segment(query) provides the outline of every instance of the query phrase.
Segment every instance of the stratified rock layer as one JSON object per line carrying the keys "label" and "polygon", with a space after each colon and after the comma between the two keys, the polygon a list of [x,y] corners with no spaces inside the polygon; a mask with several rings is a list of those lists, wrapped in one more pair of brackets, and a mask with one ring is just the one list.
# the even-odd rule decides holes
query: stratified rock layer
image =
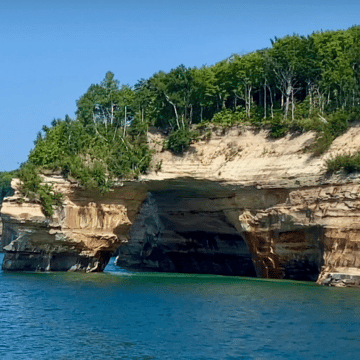
{"label": "stratified rock layer", "polygon": [[[6,271],[102,271],[108,262],[112,254],[122,243],[126,242],[126,235],[138,209],[146,194],[129,186],[125,188],[120,187],[106,196],[100,196],[96,193],[84,192],[59,177],[52,176],[43,179],[47,182],[53,184],[58,191],[62,191],[66,197],[62,207],[57,209],[54,216],[50,219],[46,218],[42,213],[40,204],[36,204],[26,199],[21,199],[17,192],[3,203],[2,216],[4,226],[3,233],[4,242],[10,243],[4,247],[6,252],[2,267]],[[17,186],[16,181],[13,185],[16,190]]]}
{"label": "stratified rock layer", "polygon": [[158,151],[154,157],[154,168],[161,171],[151,173],[139,181],[120,184],[106,196],[83,190],[59,177],[53,176],[43,178],[65,194],[66,201],[51,219],[44,218],[39,205],[26,200],[20,203],[18,193],[4,201],[2,211],[5,241],[9,242],[3,265],[3,270],[61,270],[102,271],[110,256],[118,249],[117,265],[130,270],[204,273],[318,281],[319,285],[358,286],[360,281],[360,254],[358,248],[360,237],[360,182],[358,176],[325,178],[324,163],[326,159],[344,150],[353,151],[360,150],[360,128],[354,127],[336,140],[327,154],[317,159],[303,151],[315,136],[310,133],[274,140],[268,139],[266,132],[243,128],[232,128],[225,133],[214,130],[211,139],[197,142],[181,157],[162,150],[162,138],[160,134],[150,133],[151,144]]}
{"label": "stratified rock layer", "polygon": [[[229,187],[213,183],[201,182],[197,184],[187,179],[182,182],[168,184],[168,191],[162,192],[153,191],[143,204],[130,230],[128,243],[121,247],[116,262],[119,266],[131,270],[206,273],[292,279],[318,281],[322,283],[353,283],[357,278],[346,279],[347,275],[356,275],[360,268],[360,254],[358,250],[359,235],[360,199],[359,185],[328,185],[291,189],[278,188],[264,189],[253,187]],[[329,282],[334,273],[342,273],[344,280]],[[186,185],[187,190],[181,189],[181,185]]]}
{"label": "stratified rock layer", "polygon": [[[127,244],[119,249],[119,254],[116,260],[116,265],[132,270],[201,273],[231,275],[256,276],[251,253],[244,238],[237,230],[228,218],[229,207],[234,206],[234,193],[225,188],[216,188],[216,184],[205,182],[201,183],[187,180],[176,183],[168,183],[167,190],[163,191],[152,191],[142,206],[129,233],[129,240]],[[201,189],[193,190],[201,185]],[[186,183],[186,189],[182,188]]]}

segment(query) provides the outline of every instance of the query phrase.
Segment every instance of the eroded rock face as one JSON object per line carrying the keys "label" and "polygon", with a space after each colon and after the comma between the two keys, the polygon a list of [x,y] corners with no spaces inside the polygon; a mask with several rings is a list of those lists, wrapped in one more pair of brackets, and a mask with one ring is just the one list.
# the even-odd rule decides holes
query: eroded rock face
{"label": "eroded rock face", "polygon": [[[3,203],[2,212],[3,228],[3,241],[10,244],[4,247],[6,252],[2,267],[5,271],[103,271],[114,251],[123,243],[127,241],[126,236],[138,208],[146,195],[140,191],[135,192],[131,186],[126,188],[119,187],[116,191],[104,196],[94,193],[84,192],[58,177],[47,177],[45,181],[53,183],[58,190],[63,192],[66,196],[63,206],[57,210],[51,219],[46,218],[41,211],[41,206],[26,199],[21,199],[17,192]],[[18,187],[15,181],[14,188]]]}
{"label": "eroded rock face", "polygon": [[128,243],[120,248],[116,262],[119,266],[130,270],[205,273],[316,281],[320,284],[335,285],[357,285],[360,272],[359,242],[360,198],[360,186],[355,184],[339,185],[325,185],[292,189],[277,188],[267,189],[260,189],[253,187],[222,186],[203,182],[201,191],[196,184],[188,180],[184,181],[188,190],[183,190],[180,185],[170,184],[167,191],[152,191],[142,206],[130,230]]}
{"label": "eroded rock face", "polygon": [[[248,243],[253,245],[262,271],[267,273],[276,271],[279,277],[286,277],[294,279],[317,280],[319,284],[337,285],[341,283],[334,278],[352,279],[348,284],[357,280],[360,262],[358,246],[360,240],[359,233],[360,187],[356,183],[346,185],[328,185],[292,190],[285,203],[265,210],[252,213],[248,211],[240,216],[240,221],[247,234]],[[335,278],[332,274],[338,274]],[[265,247],[265,251],[260,250]]]}
{"label": "eroded rock face", "polygon": [[[102,271],[110,256],[118,249],[117,265],[130,270],[205,273],[316,281],[320,284],[343,286],[358,286],[360,282],[360,185],[359,176],[325,178],[323,161],[345,148],[360,151],[360,128],[354,127],[341,138],[337,139],[328,153],[321,158],[314,158],[302,150],[314,135],[289,136],[278,140],[268,140],[264,131],[256,131],[233,129],[227,134],[215,134],[212,139],[197,143],[183,156],[175,156],[165,151],[156,154],[153,162],[161,163],[161,170],[150,174],[141,181],[119,184],[114,191],[104,196],[80,189],[59,177],[48,177],[43,180],[52,183],[65,194],[66,201],[51,219],[44,218],[39,205],[28,201],[20,202],[17,193],[3,202],[2,213],[4,238],[7,244],[3,270],[59,270]],[[160,146],[162,139],[154,139],[155,148]]]}
{"label": "eroded rock face", "polygon": [[129,242],[124,246],[120,247],[116,262],[118,266],[132,270],[217,274],[228,275],[256,276],[251,254],[245,240],[227,218],[224,212],[224,198],[210,200],[205,198],[184,199],[181,195],[181,191],[173,190],[171,195],[168,191],[164,193],[151,193],[144,203],[129,233]]}

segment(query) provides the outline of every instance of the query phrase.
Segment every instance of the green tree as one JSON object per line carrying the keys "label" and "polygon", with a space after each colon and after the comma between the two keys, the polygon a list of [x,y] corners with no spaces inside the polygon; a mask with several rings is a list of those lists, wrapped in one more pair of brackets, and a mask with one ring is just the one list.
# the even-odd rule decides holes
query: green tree
{"label": "green tree", "polygon": [[193,99],[192,102],[198,110],[198,119],[200,122],[204,120],[204,117],[208,117],[206,118],[211,119],[215,110],[214,105],[216,105],[217,88],[215,82],[215,73],[213,72],[211,67],[203,66],[200,68],[192,68],[193,88],[192,95]]}
{"label": "green tree", "polygon": [[77,109],[76,111],[77,119],[81,122],[86,126],[91,125],[95,122],[96,117],[95,112],[95,105],[100,104],[102,105],[106,96],[106,90],[100,85],[96,84],[92,84],[84,95],[81,96],[79,100],[76,101]]}
{"label": "green tree", "polygon": [[275,75],[276,87],[281,91],[281,107],[284,108],[284,117],[287,118],[291,107],[291,112],[292,120],[294,120],[295,114],[295,94],[300,90],[303,85],[301,81],[306,67],[305,63],[307,58],[307,38],[296,35],[291,36],[287,36],[281,39],[276,38],[272,43],[272,47],[268,52],[267,62],[269,62],[269,66]]}
{"label": "green tree", "polygon": [[214,73],[214,86],[217,97],[217,110],[226,109],[226,102],[231,93],[231,74],[229,70],[229,59],[222,61],[217,63],[211,68]]}
{"label": "green tree", "polygon": [[263,76],[263,59],[259,52],[254,52],[243,56],[235,56],[234,59],[230,64],[230,71],[232,76],[233,82],[232,86],[235,97],[240,100],[244,101],[246,112],[246,116],[250,118],[251,107],[253,103],[253,95],[255,91],[259,91],[260,85]]}
{"label": "green tree", "polygon": [[356,47],[359,49],[358,40],[355,40],[357,32],[355,27],[354,30],[340,31],[329,31],[311,34],[314,45],[316,49],[321,70],[321,78],[319,82],[320,91],[324,99],[323,109],[326,105],[329,111],[333,111],[339,108],[348,108],[355,104],[354,98],[356,86],[356,76],[354,73],[357,55]]}
{"label": "green tree", "polygon": [[157,118],[155,123],[161,126],[167,124],[172,128],[178,129],[186,126],[187,119],[191,123],[193,115],[193,111],[194,105],[192,104],[193,96],[192,96],[195,89],[193,85],[192,70],[181,65],[176,68],[171,70],[169,73],[161,72],[154,74],[150,81],[150,88],[152,89],[154,96],[154,101],[153,105],[158,109],[154,112]]}
{"label": "green tree", "polygon": [[13,195],[14,191],[11,187],[11,182],[12,178],[16,176],[17,172],[18,171],[11,171],[9,172],[0,172],[0,207],[2,202],[5,197]]}

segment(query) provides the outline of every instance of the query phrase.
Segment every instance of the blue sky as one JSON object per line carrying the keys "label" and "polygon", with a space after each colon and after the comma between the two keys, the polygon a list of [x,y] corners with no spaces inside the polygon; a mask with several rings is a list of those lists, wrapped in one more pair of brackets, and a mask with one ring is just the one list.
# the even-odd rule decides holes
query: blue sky
{"label": "blue sky", "polygon": [[304,0],[300,1],[284,0],[176,0],[141,0],[123,1],[108,0],[96,1],[70,0],[54,1],[50,0],[12,1],[0,0],[0,72],[1,78],[0,99],[0,171],[13,170],[26,160],[37,133],[45,125],[49,125],[54,118],[74,117],[76,102],[92,83],[100,83],[107,71],[112,71],[121,84],[134,85],[140,78],[147,78],[159,70],[167,71],[179,65],[194,66],[211,65],[235,53],[244,53],[270,46],[270,39],[296,33],[306,36],[314,31],[343,29],[360,24],[360,8],[358,0]]}

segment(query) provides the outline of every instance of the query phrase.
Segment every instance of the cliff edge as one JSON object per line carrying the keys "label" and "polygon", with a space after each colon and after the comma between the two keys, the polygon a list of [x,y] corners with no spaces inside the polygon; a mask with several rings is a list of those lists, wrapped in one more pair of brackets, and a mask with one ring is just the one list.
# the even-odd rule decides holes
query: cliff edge
{"label": "cliff edge", "polygon": [[[117,265],[131,270],[187,272],[297,279],[316,281],[320,284],[343,286],[358,286],[360,282],[360,255],[358,245],[360,241],[360,179],[358,175],[326,177],[324,164],[326,159],[339,153],[360,151],[360,128],[357,124],[335,140],[326,155],[316,158],[304,150],[313,141],[314,133],[292,134],[280,139],[269,139],[267,131],[236,127],[226,130],[213,130],[211,138],[198,141],[182,156],[177,156],[163,149],[163,135],[152,130],[149,135],[150,144],[156,151],[153,160],[153,171],[139,180],[120,183],[109,193],[104,196],[90,190],[85,190],[59,176],[43,176],[43,181],[51,184],[65,195],[65,201],[49,220],[43,215],[40,205],[20,197],[18,192],[4,200],[1,211],[3,226],[3,243],[8,243],[2,269],[8,271],[68,271],[102,271],[113,253],[118,249]],[[16,191],[16,179],[12,185]]]}

